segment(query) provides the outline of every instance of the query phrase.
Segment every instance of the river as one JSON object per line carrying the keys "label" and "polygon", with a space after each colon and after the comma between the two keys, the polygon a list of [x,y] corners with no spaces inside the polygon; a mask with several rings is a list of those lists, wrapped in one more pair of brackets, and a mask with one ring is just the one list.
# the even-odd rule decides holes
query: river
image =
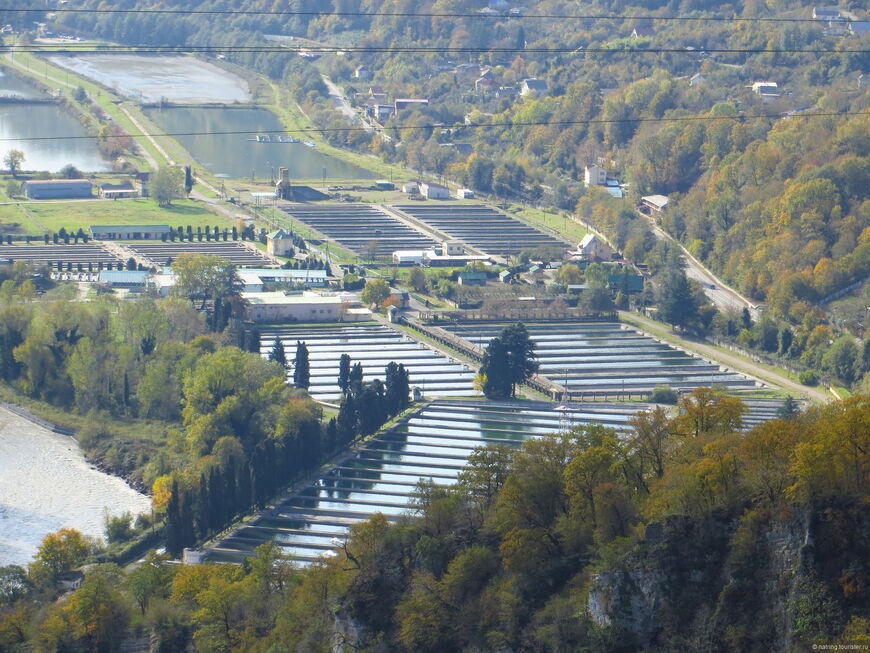
{"label": "river", "polygon": [[[0,105],[0,158],[13,149],[21,150],[25,156],[22,168],[26,170],[57,172],[67,164],[71,164],[83,171],[90,172],[101,172],[111,170],[111,166],[100,154],[94,142],[89,139],[51,140],[57,137],[68,136],[85,136],[84,127],[59,105],[50,104],[38,105],[11,105]],[[0,71],[0,97],[16,97],[24,99],[43,99],[47,97],[40,89],[23,80]],[[45,140],[26,140],[31,138],[40,138]]]}
{"label": "river", "polygon": [[123,480],[99,471],[87,463],[73,438],[56,434],[0,407],[0,565],[25,564],[30,561],[43,537],[61,528],[74,528],[87,535],[101,538],[103,534],[105,509],[115,515],[130,511],[136,514],[150,510],[150,499],[130,488]]}

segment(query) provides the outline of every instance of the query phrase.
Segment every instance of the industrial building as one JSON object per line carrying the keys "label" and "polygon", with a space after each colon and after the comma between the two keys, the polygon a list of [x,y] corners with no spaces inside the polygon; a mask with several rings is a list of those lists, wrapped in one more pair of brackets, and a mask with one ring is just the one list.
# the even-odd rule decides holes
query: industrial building
{"label": "industrial building", "polygon": [[242,292],[241,296],[245,303],[247,316],[251,321],[261,323],[316,322],[338,322],[342,315],[342,308],[347,306],[346,298],[336,294],[301,293],[289,295],[283,292]]}
{"label": "industrial building", "polygon": [[92,183],[86,179],[63,179],[61,180],[29,180],[22,183],[22,192],[27,198],[40,200],[47,199],[67,199],[92,198]]}

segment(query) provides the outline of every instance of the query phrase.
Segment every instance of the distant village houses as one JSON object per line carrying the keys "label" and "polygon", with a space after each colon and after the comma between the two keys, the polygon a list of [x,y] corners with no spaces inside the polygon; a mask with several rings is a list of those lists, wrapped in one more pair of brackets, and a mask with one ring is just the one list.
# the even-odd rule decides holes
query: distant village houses
{"label": "distant village houses", "polygon": [[650,38],[654,37],[656,33],[654,28],[650,26],[635,27],[632,32],[631,37],[635,39],[646,38]]}
{"label": "distant village houses", "polygon": [[546,81],[533,78],[529,78],[522,81],[520,92],[520,95],[524,97],[536,97],[547,94],[548,90],[547,82]]}

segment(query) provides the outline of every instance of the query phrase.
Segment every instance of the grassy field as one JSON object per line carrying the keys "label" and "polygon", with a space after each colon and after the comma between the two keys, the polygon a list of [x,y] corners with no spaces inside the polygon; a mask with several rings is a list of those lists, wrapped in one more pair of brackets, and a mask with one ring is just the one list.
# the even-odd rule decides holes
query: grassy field
{"label": "grassy field", "polygon": [[556,212],[514,205],[506,212],[536,227],[542,227],[545,232],[555,233],[573,244],[578,244],[588,232],[586,228],[577,222]]}
{"label": "grassy field", "polygon": [[176,200],[168,207],[159,207],[153,199],[104,200],[38,203],[34,202],[0,206],[0,225],[7,226],[17,222],[21,226],[11,233],[38,235],[57,231],[62,227],[74,230],[96,224],[108,225],[167,224],[174,226],[227,226],[231,224],[228,219],[211,211],[202,203],[189,200]]}

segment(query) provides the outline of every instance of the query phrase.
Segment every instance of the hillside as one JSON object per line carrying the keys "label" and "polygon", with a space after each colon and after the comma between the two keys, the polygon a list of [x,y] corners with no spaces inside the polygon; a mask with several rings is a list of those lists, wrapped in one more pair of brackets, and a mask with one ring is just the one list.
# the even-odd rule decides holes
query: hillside
{"label": "hillside", "polygon": [[281,651],[587,651],[803,651],[832,645],[866,645],[870,640],[868,513],[869,398],[859,397],[739,432],[740,402],[702,389],[680,400],[681,416],[669,419],[662,410],[634,418],[635,434],[621,440],[613,430],[594,424],[531,440],[518,449],[494,446],[477,450],[452,488],[418,485],[416,519],[401,518],[392,524],[382,514],[352,528],[350,540],[334,556],[297,573],[273,543],[263,544],[244,565],[173,565],[153,554],[127,575],[112,564],[89,568],[83,587],[56,603],[45,585],[37,592],[30,583],[51,552],[45,547],[28,574],[5,567],[0,582],[0,647],[4,650],[117,650],[143,640],[165,650],[272,652]]}
{"label": "hillside", "polygon": [[[757,302],[768,302],[779,318],[793,318],[834,292],[868,275],[868,167],[870,120],[865,114],[870,98],[858,79],[870,66],[866,37],[844,35],[813,19],[811,3],[779,3],[775,10],[760,3],[644,3],[628,12],[615,3],[532,2],[511,18],[508,3],[474,1],[315,3],[298,0],[284,14],[267,3],[246,2],[205,22],[200,16],[60,14],[59,22],[123,43],[225,47],[227,57],[288,83],[320,126],[340,129],[326,135],[337,144],[379,153],[410,168],[441,174],[496,197],[541,201],[571,210],[584,197],[577,210],[625,246],[628,227],[609,218],[649,193],[669,195],[673,201],[665,226],[714,270]],[[393,141],[362,131],[343,132],[344,120],[326,100],[321,72],[340,84],[354,103],[362,106],[372,85],[382,86],[384,104],[402,97],[429,99],[428,106],[405,109],[384,122],[387,127],[416,126],[400,132],[388,129]],[[630,184],[626,200],[613,200],[582,188],[584,165],[602,161],[612,176]],[[305,36],[314,43],[348,48],[345,52],[306,59],[282,51],[263,35]],[[547,88],[540,96],[514,97],[502,90],[520,91],[524,78],[542,79]],[[776,93],[763,97],[747,87],[758,81],[776,82]],[[197,11],[227,10],[221,2],[201,2]],[[232,46],[263,47],[269,51],[234,51]],[[360,64],[372,73],[355,77]],[[187,3],[169,2],[160,6],[187,7]],[[643,260],[643,245],[631,251]],[[798,111],[785,121],[779,115]]]}

